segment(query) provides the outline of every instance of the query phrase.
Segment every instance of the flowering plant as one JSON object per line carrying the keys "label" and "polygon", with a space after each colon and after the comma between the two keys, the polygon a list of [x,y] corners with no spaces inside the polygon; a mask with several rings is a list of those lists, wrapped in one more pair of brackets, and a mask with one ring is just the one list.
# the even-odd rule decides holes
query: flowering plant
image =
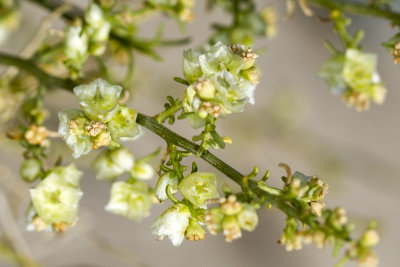
{"label": "flowering plant", "polygon": [[[217,124],[221,119],[229,120],[232,114],[244,112],[250,104],[256,104],[256,91],[261,71],[258,65],[262,49],[253,49],[255,39],[262,36],[273,37],[277,34],[277,13],[271,5],[259,10],[253,0],[209,0],[210,9],[220,7],[233,18],[230,25],[214,24],[214,33],[201,47],[183,50],[182,70],[183,76],[174,78],[183,88],[179,98],[168,96],[163,111],[153,116],[145,115],[127,105],[126,101],[130,94],[136,54],[142,54],[158,60],[157,47],[187,43],[189,39],[163,40],[161,26],[151,40],[141,37],[138,30],[139,22],[150,14],[161,13],[173,18],[184,33],[186,24],[194,19],[194,0],[145,0],[139,8],[129,6],[106,0],[92,1],[85,10],[59,1],[31,1],[54,11],[52,15],[64,18],[69,23],[59,33],[56,41],[43,38],[30,55],[18,57],[0,52],[0,64],[17,66],[17,73],[6,72],[1,78],[0,102],[10,93],[22,107],[9,117],[6,99],[0,106],[0,118],[7,122],[20,111],[23,119],[17,133],[9,132],[8,137],[19,142],[25,151],[20,170],[21,179],[32,185],[27,216],[27,230],[34,231],[64,232],[78,222],[80,201],[83,195],[80,185],[81,173],[73,163],[64,167],[58,159],[54,167],[49,167],[48,149],[52,139],[62,138],[75,159],[101,149],[91,166],[97,180],[111,183],[109,200],[105,207],[105,211],[139,222],[149,215],[153,204],[172,202],[151,226],[154,237],[158,240],[168,238],[175,247],[181,245],[185,238],[189,241],[205,240],[206,230],[213,235],[222,233],[228,243],[243,236],[242,230],[252,232],[258,225],[262,207],[277,208],[287,216],[279,244],[284,245],[288,251],[301,249],[304,244],[314,243],[321,248],[330,243],[335,244],[335,254],[344,249],[338,267],[348,260],[356,260],[360,266],[376,266],[378,261],[373,249],[380,239],[373,221],[359,239],[352,237],[353,224],[349,223],[344,207],[328,208],[324,198],[328,192],[328,185],[320,178],[293,171],[287,164],[279,164],[286,172],[281,186],[275,188],[269,184],[269,169],[258,179],[259,168],[255,166],[249,174],[242,174],[213,154],[212,149],[224,149],[233,139],[218,133]],[[400,26],[400,14],[390,10],[387,1],[376,1],[372,4],[319,0],[298,0],[299,6],[307,16],[314,12],[307,4],[329,9],[329,16],[326,21],[331,22],[343,45],[341,51],[326,41],[325,46],[332,54],[317,73],[334,94],[339,94],[348,106],[353,106],[357,111],[368,110],[371,101],[382,105],[386,95],[386,89],[377,71],[377,55],[363,51],[360,43],[364,33],[360,30],[353,36],[346,30],[351,22],[347,13],[368,14],[388,19],[395,25]],[[63,109],[58,112],[58,131],[52,131],[45,126],[46,113],[44,99],[51,88],[61,88],[73,93],[80,108]],[[124,142],[139,139],[145,128],[166,141],[163,155],[159,158],[161,149],[139,159],[126,147]],[[19,10],[17,1],[0,0],[0,43],[17,25]],[[178,120],[186,120],[196,133],[191,141],[166,127],[164,123],[174,124]],[[397,34],[384,45],[393,56],[396,63],[400,62],[400,38]],[[212,172],[199,171],[197,163],[201,158],[220,171],[218,175]],[[240,186],[239,190],[219,186],[223,175]],[[124,75],[113,75],[110,61],[126,67]],[[292,15],[296,0],[287,1],[288,15]],[[157,169],[153,165],[153,159],[159,159]],[[151,181],[154,177],[158,178],[153,189]]]}

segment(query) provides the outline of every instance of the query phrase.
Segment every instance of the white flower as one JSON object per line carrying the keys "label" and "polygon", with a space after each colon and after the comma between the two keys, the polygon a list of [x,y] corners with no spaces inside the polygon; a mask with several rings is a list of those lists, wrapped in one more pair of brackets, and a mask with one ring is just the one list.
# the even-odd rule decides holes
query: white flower
{"label": "white flower", "polygon": [[34,208],[41,220],[48,224],[69,223],[76,221],[77,217],[79,201],[83,194],[79,187],[79,180],[82,174],[81,172],[76,169],[74,165],[71,165],[66,168],[64,167],[57,167],[49,173],[41,183],[36,188],[29,190]]}
{"label": "white flower", "polygon": [[167,236],[170,240],[174,246],[179,246],[182,242],[185,236],[185,232],[189,224],[189,219],[191,215],[189,208],[183,204],[176,204],[171,206],[160,216],[156,220],[152,225],[153,233],[157,240],[161,240]]}
{"label": "white flower", "polygon": [[104,22],[104,15],[102,10],[98,5],[93,3],[88,8],[85,15],[85,20],[88,24],[94,28],[98,28],[101,27]]}
{"label": "white flower", "polygon": [[237,215],[237,219],[240,227],[245,230],[248,231],[253,231],[258,224],[258,216],[255,208],[249,204],[243,204],[243,207],[241,212]]}
{"label": "white flower", "polygon": [[152,166],[150,164],[142,162],[137,162],[137,164],[132,168],[131,172],[131,176],[138,179],[143,180],[149,180],[153,178],[154,174],[154,170]]}
{"label": "white flower", "polygon": [[132,184],[125,182],[117,182],[112,184],[111,194],[109,202],[105,208],[106,211],[119,215],[125,216],[134,221],[139,221],[149,214],[149,210],[152,203],[148,188],[146,184],[142,182],[137,181]]}
{"label": "white flower", "polygon": [[73,26],[69,27],[66,33],[65,40],[65,48],[66,54],[68,58],[74,60],[78,60],[82,58],[86,53],[88,48],[88,36],[82,31],[82,27],[80,26]]}
{"label": "white flower", "polygon": [[172,194],[176,193],[177,191],[178,184],[178,180],[177,176],[174,176],[172,172],[167,172],[160,176],[157,183],[156,188],[156,197],[161,201],[167,200],[168,198],[166,191],[167,186],[170,185],[170,190]]}

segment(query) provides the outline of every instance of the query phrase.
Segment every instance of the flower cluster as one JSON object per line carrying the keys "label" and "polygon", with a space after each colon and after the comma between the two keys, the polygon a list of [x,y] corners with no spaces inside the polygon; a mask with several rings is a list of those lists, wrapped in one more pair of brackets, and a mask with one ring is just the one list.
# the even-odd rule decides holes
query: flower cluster
{"label": "flower cluster", "polygon": [[164,201],[173,195],[179,190],[184,198],[184,200],[169,207],[153,224],[153,234],[158,240],[162,240],[164,237],[168,236],[174,246],[180,245],[185,237],[190,241],[195,241],[205,239],[205,231],[201,225],[204,220],[204,215],[206,201],[218,197],[216,177],[213,173],[207,173],[193,172],[185,177],[180,181],[174,172],[166,172],[158,179],[156,190],[156,196],[160,201]]}
{"label": "flower cluster", "polygon": [[310,205],[312,210],[317,216],[321,215],[322,210],[325,206],[323,199],[328,192],[328,185],[323,182],[322,180],[317,177],[313,176],[306,176],[299,172],[295,172],[291,178],[289,183],[283,187],[283,193],[286,197],[291,198],[302,200]]}
{"label": "flower cluster", "polygon": [[208,45],[199,51],[190,49],[184,52],[183,69],[184,76],[190,85],[186,90],[183,99],[183,105],[185,113],[190,113],[189,120],[192,127],[197,128],[203,126],[206,122],[206,117],[209,116],[216,118],[221,115],[242,112],[246,103],[254,104],[254,93],[258,80],[258,71],[255,65],[255,60],[258,56],[250,48],[246,48],[242,45],[234,45],[228,46],[219,42],[212,46]]}
{"label": "flower cluster", "polygon": [[34,188],[30,190],[33,210],[28,218],[29,220],[27,229],[40,231],[51,228],[56,231],[64,231],[68,226],[72,225],[76,222],[79,205],[79,201],[83,194],[79,187],[79,181],[82,175],[82,173],[72,164],[66,167],[56,167],[48,171],[42,181]]}
{"label": "flower cluster", "polygon": [[139,135],[139,129],[136,122],[137,111],[131,109],[126,106],[119,103],[119,99],[122,88],[119,86],[109,84],[103,80],[98,79],[87,85],[81,85],[73,89],[74,93],[78,98],[82,110],[72,109],[62,110],[59,114],[60,123],[59,126],[59,134],[63,137],[67,144],[73,151],[73,156],[76,158],[102,146],[118,147],[120,139],[128,140],[134,138]]}
{"label": "flower cluster", "polygon": [[241,229],[248,231],[253,231],[256,227],[258,223],[258,216],[255,207],[247,203],[242,203],[238,201],[235,195],[229,195],[228,199],[222,198],[220,201],[220,207],[215,207],[210,209],[206,212],[205,219],[206,226],[210,233],[215,235],[219,232],[223,231],[223,233],[227,242],[232,242],[232,240],[240,238],[242,236]]}
{"label": "flower cluster", "polygon": [[331,91],[335,94],[341,95],[343,99],[349,106],[353,106],[357,111],[368,110],[371,100],[378,104],[382,104],[385,98],[386,90],[381,81],[376,69],[377,60],[376,55],[369,53],[365,53],[358,49],[349,48],[342,54],[336,54],[325,63],[318,74],[319,77],[326,81]]}
{"label": "flower cluster", "polygon": [[[138,179],[145,180],[152,179],[155,170],[146,162],[153,156],[151,155],[143,158],[135,162],[133,154],[128,149],[123,147],[106,150],[99,154],[93,163],[93,168],[97,179],[113,182],[110,195],[110,199],[105,208],[105,210],[111,213],[124,216],[134,221],[139,222],[145,217],[149,215],[149,211],[153,201],[153,194],[151,189],[144,182],[138,181]],[[125,182],[114,182],[121,175],[129,172],[130,178]]]}
{"label": "flower cluster", "polygon": [[70,68],[71,73],[73,77],[79,77],[82,66],[90,54],[91,55],[98,56],[104,53],[111,29],[111,25],[107,18],[106,13],[99,5],[92,3],[86,11],[84,18],[84,24],[80,23],[76,23],[76,25],[70,26],[67,30],[65,36],[65,54],[67,58],[67,63]]}
{"label": "flower cluster", "polygon": [[190,22],[193,20],[194,16],[193,9],[195,2],[194,0],[147,0],[146,3],[151,6],[157,9],[159,9],[168,13],[173,17],[177,17],[180,20],[184,22]]}
{"label": "flower cluster", "polygon": [[211,7],[219,6],[232,15],[233,24],[227,25],[221,25],[217,24],[215,28],[216,32],[211,38],[211,44],[220,41],[226,44],[235,43],[240,43],[249,46],[253,45],[256,37],[263,36],[273,37],[277,33],[276,24],[277,16],[275,11],[272,6],[268,6],[258,11],[253,1],[241,1],[219,0],[210,0],[209,3]]}

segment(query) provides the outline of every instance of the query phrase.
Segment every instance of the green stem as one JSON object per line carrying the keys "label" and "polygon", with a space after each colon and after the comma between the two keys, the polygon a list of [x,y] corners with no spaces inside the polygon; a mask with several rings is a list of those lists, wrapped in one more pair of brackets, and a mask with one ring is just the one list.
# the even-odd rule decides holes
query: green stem
{"label": "green stem", "polygon": [[172,106],[166,110],[158,114],[154,117],[157,122],[159,123],[163,123],[168,117],[172,116],[178,111],[183,108],[183,103],[184,102],[180,101],[173,106]]}
{"label": "green stem", "polygon": [[0,52],[0,64],[5,65],[11,65],[16,66],[21,69],[31,74],[48,87],[51,88],[56,87],[67,88],[71,91],[75,84],[72,80],[62,79],[55,77],[49,75],[40,69],[32,60],[24,59],[14,56],[3,53]]}
{"label": "green stem", "polygon": [[395,24],[400,25],[400,13],[370,5],[366,4],[349,1],[331,0],[307,0],[307,4],[313,5],[330,10],[337,9],[345,13],[349,14],[362,15],[380,18],[388,20]]}
{"label": "green stem", "polygon": [[[201,146],[181,136],[162,125],[152,117],[139,113],[138,113],[136,122],[162,138],[169,144],[173,144],[195,154],[197,153]],[[37,77],[40,81],[48,87],[59,87],[67,90],[71,92],[73,88],[77,84],[72,81],[55,78],[37,68],[30,60],[21,59],[16,57],[10,56],[0,53],[0,64],[14,65],[15,66],[34,75],[39,74]],[[259,195],[264,197],[267,202],[273,205],[288,215],[288,216],[296,218],[304,222],[305,218],[310,226],[318,224],[312,216],[307,216],[305,217],[285,201],[276,196],[265,191],[259,188],[258,183],[252,180],[249,183],[249,188]],[[208,151],[204,151],[200,157],[239,185],[243,187],[243,179],[244,175],[239,172],[217,157]]]}

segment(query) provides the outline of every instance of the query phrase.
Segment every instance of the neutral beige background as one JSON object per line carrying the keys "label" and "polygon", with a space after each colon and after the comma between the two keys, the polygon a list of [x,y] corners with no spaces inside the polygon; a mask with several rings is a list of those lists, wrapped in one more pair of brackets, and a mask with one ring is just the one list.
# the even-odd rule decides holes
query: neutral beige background
{"label": "neutral beige background", "polygon": [[[398,86],[400,80],[399,67],[392,64],[391,56],[379,45],[397,32],[390,30],[385,21],[375,19],[355,18],[352,30],[362,27],[366,30],[364,49],[379,54],[379,71],[389,91],[384,106],[373,106],[369,112],[359,113],[347,108],[339,98],[331,95],[323,82],[317,79],[315,74],[328,55],[322,45],[322,40],[327,39],[337,42],[328,25],[321,24],[299,12],[290,21],[279,21],[279,34],[275,40],[260,40],[255,48],[267,47],[267,53],[260,57],[258,62],[262,71],[261,81],[256,92],[256,106],[248,106],[245,113],[232,115],[218,124],[219,133],[232,137],[234,143],[216,153],[241,172],[249,172],[255,164],[262,170],[271,169],[271,184],[280,186],[279,177],[285,173],[276,166],[280,162],[286,162],[294,169],[309,174],[317,174],[330,185],[330,192],[326,200],[330,207],[341,205],[347,208],[350,220],[356,222],[358,231],[362,231],[370,219],[377,219],[382,237],[381,244],[377,247],[382,267],[397,266],[398,248],[400,233],[398,229],[399,209],[399,129],[398,120],[400,97]],[[284,267],[288,266],[313,267],[332,266],[335,260],[331,255],[332,248],[319,250],[312,245],[299,252],[288,253],[276,243],[282,231],[285,217],[276,209],[260,211],[260,225],[253,233],[244,233],[243,238],[230,244],[225,243],[222,236],[207,235],[206,240],[194,243],[184,242],[182,246],[175,248],[166,240],[157,243],[152,236],[150,225],[166,206],[153,207],[150,217],[138,224],[124,218],[107,214],[103,208],[108,199],[110,185],[95,180],[88,167],[95,153],[75,161],[86,174],[81,183],[85,194],[81,203],[79,224],[60,237],[45,234],[25,232],[23,214],[28,201],[29,186],[19,182],[18,169],[21,160],[21,150],[16,144],[2,139],[0,144],[1,186],[18,217],[17,225],[36,259],[47,266],[259,266]],[[181,76],[182,47],[159,49],[165,61],[158,63],[144,57],[138,57],[134,96],[129,105],[147,114],[158,113],[166,95],[180,96],[185,88],[171,80],[173,76]],[[196,20],[188,26],[188,34],[194,41],[185,47],[196,47],[204,42],[210,33],[209,21],[226,21],[221,12],[205,14],[203,1],[197,1]],[[44,13],[32,5],[24,4],[23,9],[28,12],[23,18],[22,32],[27,33],[12,38],[1,50],[14,52],[18,51],[37,25]],[[57,125],[56,114],[59,109],[78,105],[73,96],[65,92],[57,91],[48,96],[46,103],[52,114],[48,124],[49,128],[56,129]],[[140,140],[126,145],[139,157],[152,151],[164,143],[151,133],[146,131]],[[166,20],[166,37],[180,37],[181,33],[173,22]],[[178,122],[174,128],[187,138],[194,134],[186,122]],[[51,162],[61,153],[70,153],[61,142],[52,145]],[[157,21],[145,24],[143,35],[151,35],[157,27]],[[283,1],[277,1],[280,13],[284,13]],[[201,170],[211,170],[209,166],[200,163]],[[66,156],[63,162],[72,162],[72,157]],[[18,203],[16,194],[22,197],[23,201]],[[226,180],[220,174],[221,184]],[[0,234],[4,235],[4,229],[0,229]],[[8,265],[0,261],[0,266]]]}

